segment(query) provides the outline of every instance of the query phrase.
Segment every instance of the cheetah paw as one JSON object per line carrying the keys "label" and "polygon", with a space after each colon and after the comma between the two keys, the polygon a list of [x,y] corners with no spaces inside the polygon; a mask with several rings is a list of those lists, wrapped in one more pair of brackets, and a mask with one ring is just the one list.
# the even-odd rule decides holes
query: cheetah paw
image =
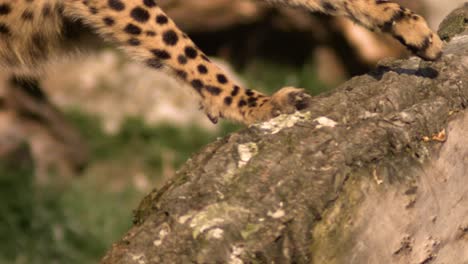
{"label": "cheetah paw", "polygon": [[309,106],[310,102],[311,96],[304,91],[304,89],[297,88],[291,87],[284,87],[274,94],[273,93],[271,102],[273,106],[272,111],[272,116],[275,117],[281,114],[291,114],[297,111],[303,110]]}
{"label": "cheetah paw", "polygon": [[253,112],[251,116],[246,120],[249,125],[256,122],[266,121],[270,119],[278,116],[282,114],[292,114],[296,112],[307,108],[310,104],[312,97],[308,94],[303,89],[291,87],[284,87],[272,95],[266,103],[260,106],[257,110]]}

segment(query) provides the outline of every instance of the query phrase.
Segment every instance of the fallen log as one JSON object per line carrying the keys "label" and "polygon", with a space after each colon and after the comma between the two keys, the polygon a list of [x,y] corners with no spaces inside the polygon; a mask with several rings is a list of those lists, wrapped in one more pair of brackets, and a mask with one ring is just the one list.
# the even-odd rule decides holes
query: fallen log
{"label": "fallen log", "polygon": [[115,243],[103,259],[102,263],[383,263],[468,263],[468,138],[466,134],[468,127],[468,28],[468,5],[448,17],[440,31],[449,42],[442,58],[436,62],[426,62],[414,57],[407,60],[383,62],[375,71],[348,81],[331,93],[315,97],[311,107],[304,112],[277,118],[230,135],[207,146],[185,164],[174,179],[145,198],[135,213],[135,224],[119,242]]}

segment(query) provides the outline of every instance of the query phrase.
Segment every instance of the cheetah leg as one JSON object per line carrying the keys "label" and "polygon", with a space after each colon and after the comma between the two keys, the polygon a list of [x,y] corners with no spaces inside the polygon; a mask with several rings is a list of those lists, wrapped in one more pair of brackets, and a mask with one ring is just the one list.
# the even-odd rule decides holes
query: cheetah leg
{"label": "cheetah leg", "polygon": [[201,99],[204,110],[209,118],[215,123],[220,116],[247,124],[263,121],[282,113],[290,113],[303,108],[307,105],[310,97],[301,90],[293,88],[285,88],[270,97],[256,91],[242,88],[236,84],[218,67],[209,60],[194,44],[157,5],[155,0],[87,0],[83,1],[64,1],[65,6],[64,15],[79,18],[96,29],[101,36],[116,43],[121,47],[131,56],[155,69],[168,68],[174,72],[178,77],[191,85]]}
{"label": "cheetah leg", "polygon": [[410,10],[387,0],[351,0],[347,1],[341,0],[266,0],[272,2],[283,3],[294,6],[305,7],[311,10],[323,12],[332,15],[343,15],[348,17],[357,23],[373,31],[379,30],[390,34],[404,45],[416,55],[426,60],[436,60],[441,56],[442,42],[437,34],[430,29],[424,19]]}

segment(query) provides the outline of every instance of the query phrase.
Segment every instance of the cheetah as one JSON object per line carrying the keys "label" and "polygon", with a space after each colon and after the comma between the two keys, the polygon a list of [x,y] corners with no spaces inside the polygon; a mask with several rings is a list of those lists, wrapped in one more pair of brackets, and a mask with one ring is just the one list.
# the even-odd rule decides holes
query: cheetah
{"label": "cheetah", "polygon": [[[132,58],[156,70],[167,69],[192,87],[199,98],[203,110],[212,122],[216,123],[220,117],[246,124],[264,121],[283,113],[287,114],[306,108],[310,102],[310,97],[302,89],[286,87],[269,96],[257,91],[244,88],[237,84],[205,55],[158,5],[157,0],[0,0],[0,67],[11,74],[10,84],[14,86],[39,89],[39,78],[45,66],[51,58],[62,55],[70,45],[78,45],[75,34],[82,25],[92,28],[96,35],[116,45]],[[425,60],[437,60],[441,55],[442,43],[438,35],[431,31],[422,17],[399,5],[386,0],[265,0],[268,2],[303,8],[328,14],[345,16],[372,31],[377,30],[390,34],[415,54]]]}

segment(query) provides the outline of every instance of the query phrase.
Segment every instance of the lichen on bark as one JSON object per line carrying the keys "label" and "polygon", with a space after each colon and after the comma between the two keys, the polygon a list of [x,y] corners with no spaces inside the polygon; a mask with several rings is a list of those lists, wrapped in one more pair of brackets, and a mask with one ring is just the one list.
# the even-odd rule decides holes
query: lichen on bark
{"label": "lichen on bark", "polygon": [[464,4],[464,8],[460,8],[451,13],[451,15],[444,19],[441,24],[438,33],[440,37],[444,40],[448,41],[454,36],[460,34],[467,28],[468,24],[468,2]]}

